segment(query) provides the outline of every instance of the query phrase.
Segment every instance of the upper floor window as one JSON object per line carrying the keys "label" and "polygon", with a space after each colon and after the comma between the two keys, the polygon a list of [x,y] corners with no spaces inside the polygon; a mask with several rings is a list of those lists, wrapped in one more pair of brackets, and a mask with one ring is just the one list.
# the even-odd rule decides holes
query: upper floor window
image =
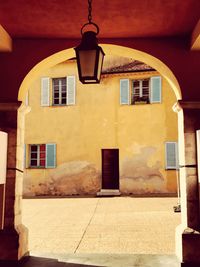
{"label": "upper floor window", "polygon": [[162,90],[161,76],[155,76],[154,77],[143,79],[132,80],[126,79],[121,79],[120,82],[120,104],[122,105],[126,105],[154,103],[161,103],[161,99],[162,95],[161,96]]}
{"label": "upper floor window", "polygon": [[53,105],[66,105],[67,103],[67,89],[66,78],[55,78],[51,81],[53,81],[53,95],[52,97],[53,101]]}
{"label": "upper floor window", "polygon": [[149,103],[150,101],[149,86],[150,88],[150,79],[143,79],[141,80],[133,80],[132,83],[131,101],[131,104],[136,104],[134,103],[140,102]]}
{"label": "upper floor window", "polygon": [[71,105],[75,105],[76,92],[75,87],[75,76],[66,76],[68,77],[56,78],[50,79],[49,77],[45,77],[41,78],[41,106],[49,106],[53,105],[56,106]]}

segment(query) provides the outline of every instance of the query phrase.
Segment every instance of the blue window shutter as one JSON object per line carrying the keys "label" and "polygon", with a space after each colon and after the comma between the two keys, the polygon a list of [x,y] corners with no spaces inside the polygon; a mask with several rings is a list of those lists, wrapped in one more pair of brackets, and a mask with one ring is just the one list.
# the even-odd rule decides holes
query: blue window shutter
{"label": "blue window shutter", "polygon": [[178,147],[177,142],[166,142],[166,169],[178,169]]}
{"label": "blue window shutter", "polygon": [[56,144],[46,144],[46,168],[55,168],[56,166]]}
{"label": "blue window shutter", "polygon": [[151,91],[151,103],[161,103],[162,92],[162,88],[161,77],[159,76],[155,77],[151,77],[151,83],[150,81]]}
{"label": "blue window shutter", "polygon": [[67,79],[67,105],[75,105],[75,97],[76,93],[75,86],[76,88],[75,80],[75,76],[68,76]]}
{"label": "blue window shutter", "polygon": [[49,100],[50,96],[49,98],[50,84],[50,79],[48,77],[44,77],[42,78],[41,79],[41,106],[49,106],[50,104]]}
{"label": "blue window shutter", "polygon": [[129,90],[129,79],[120,79],[120,104],[122,105],[126,104],[124,105],[128,105],[130,103]]}

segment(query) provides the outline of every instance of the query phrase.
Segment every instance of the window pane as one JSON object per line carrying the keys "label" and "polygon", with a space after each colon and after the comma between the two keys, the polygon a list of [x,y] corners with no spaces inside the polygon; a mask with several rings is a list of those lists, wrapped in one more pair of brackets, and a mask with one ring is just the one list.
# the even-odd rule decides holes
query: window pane
{"label": "window pane", "polygon": [[59,99],[54,99],[54,104],[59,104]]}
{"label": "window pane", "polygon": [[40,155],[40,159],[44,159],[46,154],[45,152],[41,152]]}
{"label": "window pane", "polygon": [[66,86],[66,78],[62,78],[61,81],[62,86]]}
{"label": "window pane", "polygon": [[135,88],[134,91],[134,95],[139,96],[140,94],[140,90]]}
{"label": "window pane", "polygon": [[142,86],[145,87],[149,87],[149,80],[143,80],[143,82]]}
{"label": "window pane", "polygon": [[54,92],[54,98],[59,98],[59,92],[57,93],[58,92]]}
{"label": "window pane", "polygon": [[63,103],[61,104],[66,104],[66,98],[63,98],[61,102]]}
{"label": "window pane", "polygon": [[31,152],[31,159],[37,159],[37,153],[33,152],[32,154]]}
{"label": "window pane", "polygon": [[37,145],[31,145],[31,152],[34,151],[38,152],[37,151]]}
{"label": "window pane", "polygon": [[59,79],[55,78],[54,80],[53,78],[53,86],[58,86],[59,84]]}
{"label": "window pane", "polygon": [[37,160],[31,160],[31,166],[37,166]]}
{"label": "window pane", "polygon": [[147,88],[143,88],[143,95],[149,95],[149,89]]}
{"label": "window pane", "polygon": [[40,151],[46,151],[46,146],[47,145],[44,144],[40,145]]}
{"label": "window pane", "polygon": [[139,83],[140,81],[139,80],[135,80],[133,83],[134,88],[135,87],[139,87]]}
{"label": "window pane", "polygon": [[45,167],[45,159],[40,159],[40,165],[41,167]]}

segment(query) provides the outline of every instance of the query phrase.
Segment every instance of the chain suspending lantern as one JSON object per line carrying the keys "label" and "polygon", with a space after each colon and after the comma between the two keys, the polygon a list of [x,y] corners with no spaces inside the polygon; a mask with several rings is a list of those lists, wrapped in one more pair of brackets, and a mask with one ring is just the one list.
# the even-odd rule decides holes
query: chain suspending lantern
{"label": "chain suspending lantern", "polygon": [[[93,22],[92,21],[92,0],[88,0],[88,22],[83,25],[81,29],[81,33],[82,37],[81,43],[75,48],[77,63],[79,76],[79,80],[84,84],[99,83],[100,81],[101,74],[104,56],[105,54],[100,46],[98,46],[98,41],[96,36],[97,36],[99,32],[99,28],[98,25]],[[96,29],[94,30],[86,30],[88,26],[88,29],[92,27]]]}

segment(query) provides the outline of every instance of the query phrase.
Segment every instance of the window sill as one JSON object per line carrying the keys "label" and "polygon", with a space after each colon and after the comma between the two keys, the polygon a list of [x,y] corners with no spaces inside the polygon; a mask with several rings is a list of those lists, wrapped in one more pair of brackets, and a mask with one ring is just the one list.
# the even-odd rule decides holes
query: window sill
{"label": "window sill", "polygon": [[30,169],[39,170],[37,169],[42,170],[54,169],[57,167],[28,167],[24,169]]}
{"label": "window sill", "polygon": [[179,168],[165,168],[166,171],[171,171],[169,170],[174,171],[179,171]]}
{"label": "window sill", "polygon": [[147,104],[151,104],[149,102],[145,101],[136,101],[131,104],[133,105],[140,105],[141,104],[142,105]]}
{"label": "window sill", "polygon": [[54,108],[59,107],[68,107],[69,105],[64,104],[62,105],[52,105],[48,107],[54,107],[52,108],[56,107]]}
{"label": "window sill", "polygon": [[45,167],[35,167],[29,166],[31,167],[27,167],[27,169],[48,169]]}

